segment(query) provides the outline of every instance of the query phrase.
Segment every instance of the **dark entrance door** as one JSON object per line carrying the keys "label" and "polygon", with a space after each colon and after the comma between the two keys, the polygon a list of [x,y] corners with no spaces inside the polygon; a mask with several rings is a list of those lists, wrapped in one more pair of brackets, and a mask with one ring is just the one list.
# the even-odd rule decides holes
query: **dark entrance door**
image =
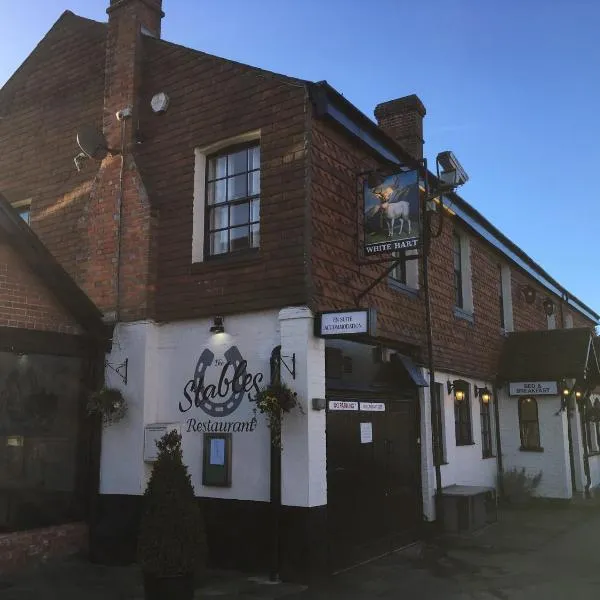
{"label": "dark entrance door", "polygon": [[[385,553],[417,539],[421,515],[420,450],[418,441],[419,423],[416,389],[405,396],[381,393],[331,392],[328,396],[327,429],[327,459],[328,517],[332,568],[337,570]],[[366,408],[365,403],[377,403],[375,409],[383,406],[386,410],[333,410],[329,408],[331,400],[344,401],[351,407]]]}

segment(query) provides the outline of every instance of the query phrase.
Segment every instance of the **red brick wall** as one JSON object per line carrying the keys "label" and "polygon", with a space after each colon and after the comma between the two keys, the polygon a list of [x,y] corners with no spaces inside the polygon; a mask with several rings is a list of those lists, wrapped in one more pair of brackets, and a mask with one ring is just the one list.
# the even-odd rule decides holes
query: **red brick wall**
{"label": "red brick wall", "polygon": [[0,534],[0,575],[4,575],[34,566],[53,558],[60,558],[86,551],[88,547],[88,528],[86,524],[80,523],[73,523],[40,529],[4,534]]}
{"label": "red brick wall", "polygon": [[[366,288],[387,266],[359,266],[357,248],[360,237],[356,230],[356,220],[362,209],[362,196],[356,193],[356,174],[373,166],[373,160],[325,122],[314,120],[313,124],[311,154],[311,206],[313,225],[311,258],[314,290],[311,301],[312,308],[319,311],[354,307],[356,295]],[[499,272],[497,264],[504,259],[484,240],[466,232],[470,239],[474,316],[472,322],[454,314],[455,296],[453,274],[453,217],[447,216],[441,236],[432,241],[430,260],[430,278],[434,348],[436,368],[460,374],[489,379],[495,374],[503,339],[500,328]],[[392,289],[384,279],[361,301],[361,306],[372,306],[378,309],[378,333],[384,338],[419,347],[422,358],[426,356],[426,337],[422,284],[418,297]],[[515,266],[511,264],[514,330],[547,329],[547,322],[541,302],[550,294]],[[537,290],[536,302],[532,305],[527,304],[518,289],[527,283]],[[593,325],[581,316],[573,320],[575,325]],[[557,314],[557,324],[560,328],[559,299],[554,297]]]}
{"label": "red brick wall", "polygon": [[42,41],[36,50],[0,91],[0,138],[3,142],[0,157],[0,191],[11,201],[31,198],[31,227],[69,273],[81,285],[87,281],[91,243],[87,229],[88,210],[87,199],[99,165],[91,160],[79,174],[74,168],[73,158],[80,151],[76,143],[77,128],[86,123],[101,125],[103,94],[104,42],[106,29],[104,25],[76,17],[71,13],[65,13]]}
{"label": "red brick wall", "polygon": [[40,280],[35,276],[24,262],[7,243],[0,243],[0,326],[5,326],[66,333],[80,333],[80,328],[74,320],[48,291]]}
{"label": "red brick wall", "polygon": [[[306,214],[305,193],[306,163],[305,157],[306,97],[304,85],[214,57],[152,39],[146,39],[140,131],[145,141],[137,148],[139,164],[156,213],[156,316],[161,320],[191,318],[299,304],[306,302],[305,237]],[[192,229],[195,150],[255,130],[261,130],[261,235],[259,252],[241,257],[225,257],[192,264]],[[149,109],[152,95],[162,91],[169,93],[170,105],[166,114],[156,115]]]}

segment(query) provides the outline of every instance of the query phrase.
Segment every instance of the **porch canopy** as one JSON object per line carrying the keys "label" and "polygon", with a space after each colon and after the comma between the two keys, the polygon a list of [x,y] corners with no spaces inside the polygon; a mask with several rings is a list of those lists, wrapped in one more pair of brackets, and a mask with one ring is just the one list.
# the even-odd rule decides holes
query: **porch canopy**
{"label": "porch canopy", "polygon": [[600,371],[598,359],[598,343],[592,328],[575,328],[533,331],[526,331],[510,333],[503,346],[499,364],[498,379],[500,383],[514,381],[558,381],[562,379],[575,379],[579,386],[591,389],[600,384]]}

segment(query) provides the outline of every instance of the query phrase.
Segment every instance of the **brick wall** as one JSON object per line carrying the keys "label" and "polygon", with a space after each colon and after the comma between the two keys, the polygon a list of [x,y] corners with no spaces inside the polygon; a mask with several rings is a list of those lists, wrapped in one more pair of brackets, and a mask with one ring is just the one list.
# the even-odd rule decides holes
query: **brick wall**
{"label": "brick wall", "polygon": [[88,545],[88,526],[82,523],[73,523],[40,529],[4,534],[0,534],[0,575],[6,575],[45,562],[50,559],[63,557],[87,551]]}
{"label": "brick wall", "polygon": [[[310,306],[317,311],[338,309],[354,306],[356,295],[368,286],[385,269],[386,265],[360,266],[357,248],[361,235],[356,228],[356,221],[362,210],[362,195],[356,191],[356,174],[374,166],[373,160],[354,143],[323,121],[314,120],[312,125],[311,168],[311,206],[313,226],[311,256],[314,289]],[[472,234],[457,222],[458,227],[469,238],[474,310],[473,320],[468,320],[454,315],[455,295],[453,275],[453,217],[447,215],[441,235],[432,241],[430,260],[430,279],[434,349],[436,368],[489,381],[496,372],[499,355],[504,340],[500,326],[499,274],[498,263],[507,261],[484,240]],[[384,278],[362,301],[360,305],[377,307],[378,313],[378,332],[382,337],[416,348],[416,353],[425,359],[426,337],[422,288],[416,296],[394,290]],[[551,295],[518,267],[511,265],[514,330],[547,329],[547,321],[542,302]],[[528,284],[537,291],[535,304],[527,304],[519,289]],[[583,317],[574,313],[574,326],[593,325]],[[560,327],[560,298],[553,296],[558,326]]]}
{"label": "brick wall", "polygon": [[7,243],[0,243],[0,326],[5,326],[66,333],[80,333],[80,328],[74,320],[48,291],[40,280],[35,276],[24,262]]}
{"label": "brick wall", "polygon": [[[138,146],[137,156],[156,216],[155,242],[156,317],[161,320],[202,317],[305,303],[305,263],[306,91],[301,83],[147,37],[144,41],[145,55],[140,131],[145,143]],[[255,130],[260,130],[261,166],[260,248],[256,253],[210,259],[192,265],[192,251],[195,150]],[[164,115],[156,115],[149,109],[152,95],[162,91],[168,93],[171,105]]]}
{"label": "brick wall", "polygon": [[73,158],[80,151],[76,143],[76,131],[82,124],[91,123],[100,126],[102,117],[105,25],[77,17],[67,11],[0,92],[0,138],[3,142],[0,157],[0,189],[9,201],[31,199],[31,227],[71,276],[81,285],[87,281],[91,243],[87,228],[88,212],[87,201],[98,166],[94,161],[89,161],[80,174],[74,169]]}

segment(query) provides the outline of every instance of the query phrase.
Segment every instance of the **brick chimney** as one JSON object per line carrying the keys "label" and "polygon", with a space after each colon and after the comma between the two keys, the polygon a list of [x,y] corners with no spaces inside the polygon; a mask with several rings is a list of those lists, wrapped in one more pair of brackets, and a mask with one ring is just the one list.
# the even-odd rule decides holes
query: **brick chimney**
{"label": "brick chimney", "polygon": [[374,112],[379,127],[397,142],[412,156],[417,159],[423,159],[423,119],[426,114],[426,108],[416,94],[388,101],[377,105]]}
{"label": "brick chimney", "polygon": [[[142,34],[160,37],[162,16],[162,0],[110,0],[110,5],[107,11],[109,17],[106,52],[104,113],[104,131],[109,143],[109,147],[117,147],[120,143],[121,125],[115,119],[116,112],[130,106],[133,111],[133,122],[137,124],[138,94],[140,88],[142,51]],[[135,132],[133,127],[129,127],[128,136],[130,142]]]}
{"label": "brick chimney", "polygon": [[[151,214],[149,198],[135,159],[135,141],[141,84],[144,35],[160,36],[162,14],[162,0],[109,0],[106,52],[103,121],[103,130],[109,148],[119,152],[107,156],[102,162],[90,194],[87,229],[91,249],[84,287],[109,322],[139,320],[148,316],[153,295],[153,279],[151,275]],[[124,110],[132,112],[120,121],[116,113]]]}

